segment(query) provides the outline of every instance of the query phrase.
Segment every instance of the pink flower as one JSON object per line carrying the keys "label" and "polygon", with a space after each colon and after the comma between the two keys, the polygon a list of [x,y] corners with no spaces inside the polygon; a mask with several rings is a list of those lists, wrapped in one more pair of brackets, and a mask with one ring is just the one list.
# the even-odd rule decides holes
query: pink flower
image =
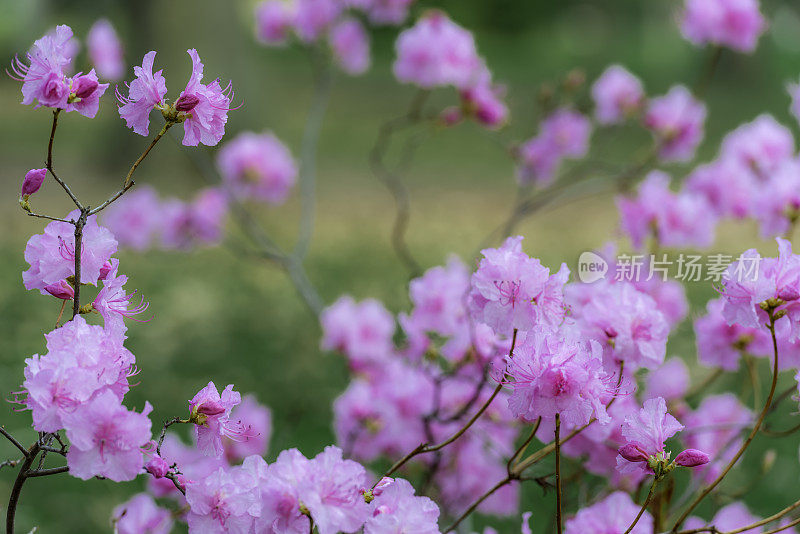
{"label": "pink flower", "polygon": [[399,36],[395,45],[397,56],[393,69],[395,75],[401,83],[413,83],[425,89],[450,85],[460,88],[469,84],[474,77],[480,73],[482,62],[478,56],[472,34],[450,20],[442,11],[429,11],[411,28],[404,30]]}
{"label": "pink flower", "polygon": [[260,134],[245,132],[240,134],[221,148],[218,155],[217,163],[223,178],[233,194],[240,199],[253,199],[265,201],[275,205],[284,203],[297,179],[297,166],[288,148],[271,132]]}
{"label": "pink flower", "polygon": [[696,167],[686,179],[685,192],[702,196],[706,201],[706,205],[718,217],[728,216],[741,219],[749,215],[752,210],[753,197],[757,189],[757,185],[752,172],[731,157],[727,157],[707,164]]}
{"label": "pink flower", "polygon": [[[42,294],[46,294],[44,287],[74,275],[74,258],[75,250],[74,225],[54,220],[46,226],[43,234],[34,235],[28,241],[25,251],[25,258],[31,267],[21,275],[26,289],[39,289]],[[83,230],[83,236],[81,252],[81,283],[96,285],[100,275],[100,271],[103,266],[117,250],[117,242],[109,231],[97,224],[96,216],[91,216],[87,220]],[[67,220],[77,220],[79,212],[75,209],[64,218]]]}
{"label": "pink flower", "polygon": [[379,301],[368,299],[357,304],[350,296],[344,296],[324,310],[320,318],[323,334],[320,347],[324,350],[336,350],[345,354],[353,370],[364,370],[376,363],[386,359],[392,352],[392,339],[395,329],[394,319]]}
{"label": "pink flower", "polygon": [[366,13],[371,23],[375,25],[398,25],[404,22],[408,15],[408,11],[410,6],[415,0],[347,0],[347,4],[351,7],[359,9]]}
{"label": "pink flower", "polygon": [[711,44],[725,46],[741,52],[751,52],[755,49],[760,35],[765,31],[767,24],[759,10],[758,0],[686,0],[685,8],[681,25],[681,30],[685,38],[696,45]]}
{"label": "pink flower", "polygon": [[792,221],[800,215],[800,162],[796,160],[788,160],[770,174],[766,180],[753,190],[752,207],[752,215],[760,222],[760,232],[763,238],[785,235],[792,227]]}
{"label": "pink flower", "polygon": [[128,279],[126,275],[117,275],[119,263],[118,259],[111,259],[112,267],[103,280],[103,286],[92,303],[93,307],[104,319],[104,328],[122,337],[127,329],[124,323],[124,318],[129,318],[142,313],[148,309],[149,303],[144,301],[144,297],[140,296],[138,304],[133,301],[137,292],[127,293],[123,288]]}
{"label": "pink flower", "polygon": [[230,420],[235,421],[240,427],[249,429],[247,435],[240,440],[233,440],[228,438],[224,441],[225,455],[229,460],[236,459],[243,459],[248,456],[253,455],[264,456],[267,451],[272,431],[272,417],[269,408],[259,404],[254,395],[247,395],[242,398],[242,402],[231,411]]}
{"label": "pink flower", "polygon": [[[227,467],[227,463],[224,458],[217,458],[206,456],[194,445],[188,446],[183,443],[173,434],[168,433],[162,445],[160,458],[170,465],[177,464],[177,469],[182,474],[175,476],[183,487],[188,483],[200,481],[204,479],[220,467]],[[151,476],[148,480],[148,490],[156,497],[172,496],[182,501],[183,497],[175,487],[172,481],[166,478],[158,479]],[[151,460],[157,458],[154,454]]]}
{"label": "pink flower", "polygon": [[616,368],[620,362],[624,362],[626,370],[633,370],[642,367],[650,369],[660,366],[664,360],[669,327],[664,316],[658,309],[652,297],[638,290],[631,284],[622,282],[611,284],[595,284],[587,300],[582,306],[576,303],[573,308],[578,324],[587,336],[598,341],[606,347],[606,364]]}
{"label": "pink flower", "polygon": [[152,410],[152,406],[146,402],[142,413],[133,412],[121,405],[119,398],[110,391],[105,391],[87,403],[82,405],[65,417],[66,434],[70,441],[70,448],[66,458],[72,475],[85,481],[95,476],[103,476],[117,482],[134,479],[141,472],[143,465],[142,447],[151,439],[151,422],[147,416]]}
{"label": "pink flower", "polygon": [[87,35],[87,45],[88,53],[92,63],[104,79],[115,80],[121,79],[124,75],[125,68],[122,45],[112,24],[106,19],[99,19],[92,26]]}
{"label": "pink flower", "polygon": [[707,303],[707,315],[695,319],[694,326],[697,347],[698,361],[703,365],[711,367],[718,367],[727,371],[734,371],[738,369],[742,351],[750,350],[751,345],[755,342],[767,343],[766,334],[762,329],[741,326],[735,323],[730,326],[722,313],[725,304],[723,299],[714,299]]}
{"label": "pink flower", "polygon": [[343,2],[336,0],[296,0],[295,9],[294,27],[299,38],[306,43],[310,43],[319,39],[326,30],[337,20],[343,9]]}
{"label": "pink flower", "polygon": [[21,89],[23,96],[22,104],[27,105],[37,102],[37,106],[44,106],[65,109],[70,95],[69,84],[64,72],[70,67],[75,50],[71,43],[73,33],[70,27],[65,25],[60,25],[52,32],[35,41],[31,49],[27,54],[28,66],[16,57],[12,68],[13,72],[23,84]]}
{"label": "pink flower", "polygon": [[534,182],[544,185],[551,183],[555,177],[555,173],[562,160],[554,140],[541,134],[524,143],[519,150],[520,163],[517,170],[517,180],[522,186]]}
{"label": "pink flower", "polygon": [[791,243],[781,238],[777,238],[779,253],[778,258],[762,258],[754,248],[742,253],[739,260],[730,264],[723,275],[721,292],[724,298],[723,315],[728,323],[750,328],[761,328],[767,321],[767,314],[761,309],[761,304],[769,299],[776,299],[779,309],[785,309],[788,313],[788,320],[792,327],[791,340],[798,339],[797,324],[797,301],[800,296],[800,258],[792,252]]}
{"label": "pink flower", "polygon": [[24,197],[29,196],[37,192],[40,188],[47,174],[47,168],[43,168],[41,169],[32,169],[26,173],[21,190],[21,196]]}
{"label": "pink flower", "polygon": [[186,485],[186,500],[190,508],[187,518],[190,531],[212,534],[237,533],[245,534],[253,531],[255,520],[262,514],[257,483],[248,483],[249,477],[240,476],[240,468],[225,468],[221,467],[204,478]]}
{"label": "pink flower", "polygon": [[[565,534],[623,534],[632,523],[639,512],[641,507],[633,502],[630,496],[626,492],[618,491],[597,502],[580,510],[573,518],[566,521],[565,526]],[[645,511],[631,532],[631,534],[650,534],[653,529],[653,518],[649,512]]]}
{"label": "pink flower", "polygon": [[595,115],[599,124],[617,124],[640,110],[643,105],[645,97],[641,81],[623,67],[619,65],[612,65],[605,70],[592,87],[591,91],[595,106]]}
{"label": "pink flower", "polygon": [[369,68],[370,64],[369,36],[360,22],[354,18],[348,17],[339,21],[331,30],[329,36],[329,42],[335,58],[340,67],[347,73],[353,75],[361,74]]}
{"label": "pink flower", "polygon": [[525,143],[520,149],[521,166],[518,170],[518,180],[523,184],[536,180],[544,185],[551,182],[562,160],[569,158],[581,158],[585,156],[588,150],[591,133],[591,124],[587,118],[578,112],[566,108],[562,108],[555,111],[542,122],[539,135]]}
{"label": "pink flower", "polygon": [[766,177],[788,160],[793,159],[795,147],[793,136],[790,130],[776,121],[771,115],[763,114],[750,122],[743,124],[725,136],[720,149],[720,159],[732,159],[762,179]]}
{"label": "pink flower", "polygon": [[128,86],[128,98],[117,91],[117,98],[122,105],[119,109],[119,114],[126,122],[127,126],[139,135],[147,136],[149,131],[149,115],[156,105],[164,105],[164,100],[167,90],[165,80],[161,70],[154,73],[153,68],[156,51],[150,51],[143,58],[142,67],[134,66],[134,73],[136,77]]}
{"label": "pink flower", "polygon": [[612,396],[610,378],[603,369],[602,348],[596,341],[586,341],[580,337],[577,331],[570,329],[540,329],[528,331],[522,339],[518,338],[514,353],[507,361],[506,375],[513,392],[509,399],[509,407],[514,414],[529,421],[542,417],[549,420],[559,413],[566,426],[577,427],[586,424],[594,415],[602,424],[610,421],[604,406]]}
{"label": "pink flower", "polygon": [[228,438],[234,440],[244,440],[254,436],[256,432],[244,421],[231,419],[231,409],[241,403],[241,395],[233,390],[233,384],[228,385],[220,395],[213,382],[209,382],[207,386],[200,390],[190,402],[191,408],[191,415],[190,419],[195,425],[198,449],[208,456],[220,457],[224,454],[223,438]]}
{"label": "pink flower", "polygon": [[[720,530],[725,531],[737,529],[759,521],[759,517],[753,515],[748,509],[746,505],[740,502],[735,502],[721,508],[715,515],[710,523]],[[760,527],[749,529],[742,534],[754,534],[759,533]]]}
{"label": "pink flower", "polygon": [[150,246],[155,235],[162,226],[161,204],[155,189],[148,185],[142,185],[129,192],[107,208],[104,212],[103,224],[112,232],[121,246],[126,246],[138,251],[143,251]]}
{"label": "pink flower", "polygon": [[70,97],[66,106],[66,111],[76,111],[88,118],[94,118],[99,109],[99,99],[105,92],[110,84],[100,84],[93,68],[90,72],[84,75],[79,74],[73,77],[70,81]]}
{"label": "pink flower", "polygon": [[654,237],[659,245],[667,247],[685,247],[689,246],[708,247],[713,241],[715,228],[717,220],[703,197],[688,192],[674,193],[669,189],[670,176],[661,171],[651,171],[639,186],[637,197],[633,198],[620,197],[616,200],[620,214],[620,227],[630,238],[635,248],[640,249],[648,237]]}
{"label": "pink flower", "polygon": [[[669,454],[664,452],[664,442],[678,432],[684,428],[674,417],[668,414],[665,400],[659,396],[645,401],[642,408],[637,414],[626,417],[621,431],[627,442],[626,447],[621,448],[618,463],[621,469],[629,469],[625,462],[641,463],[652,459],[660,461],[669,459]],[[638,455],[633,454],[633,450],[638,451]]]}
{"label": "pink flower", "polygon": [[267,45],[281,45],[285,44],[292,26],[294,18],[294,5],[283,0],[264,0],[256,5],[255,9],[256,29],[256,36],[259,41]]}
{"label": "pink flower", "polygon": [[300,511],[300,504],[299,487],[309,475],[311,469],[310,461],[306,458],[296,449],[289,449],[281,452],[274,463],[268,467],[268,476],[261,486],[262,508],[261,517],[257,520],[258,528],[270,531],[291,534],[305,534],[309,533],[310,523],[309,518]]}
{"label": "pink flower", "polygon": [[48,353],[43,356],[36,355],[26,360],[25,379],[23,385],[25,396],[21,403],[31,410],[35,429],[42,432],[54,432],[65,427],[64,419],[78,407],[103,391],[112,390],[120,401],[128,388],[127,379],[133,372],[134,357],[122,344],[123,338],[108,332],[99,326],[88,325],[82,316],[78,317],[46,335]]}
{"label": "pink flower", "polygon": [[470,85],[462,88],[460,92],[462,103],[462,109],[468,110],[470,115],[474,117],[479,123],[489,128],[500,128],[508,119],[508,109],[503,100],[506,88],[492,84],[491,74],[484,65],[480,74],[476,76]]}
{"label": "pink flower", "polygon": [[694,98],[686,87],[679,85],[671,88],[666,95],[651,100],[644,118],[644,126],[652,131],[659,148],[659,156],[664,161],[686,161],[692,158],[698,145],[702,141],[704,134],[703,128],[706,116],[706,110],[705,105]]}
{"label": "pink flower", "polygon": [[374,498],[370,505],[372,516],[368,518],[364,526],[364,534],[382,534],[388,532],[412,532],[416,534],[439,534],[437,522],[439,514],[438,506],[429,498],[415,495],[415,490],[409,482],[401,478],[384,478],[373,491]]}
{"label": "pink flower", "polygon": [[310,462],[307,477],[301,480],[298,490],[299,498],[310,512],[320,534],[335,534],[339,532],[354,532],[361,528],[369,514],[369,508],[363,499],[363,491],[367,486],[367,477],[365,469],[355,461],[342,459],[342,450],[333,446],[328,446]]}
{"label": "pink flower", "polygon": [[114,508],[111,519],[117,533],[122,534],[167,534],[172,531],[173,521],[171,512],[167,509],[158,507],[151,496],[144,493],[139,493],[126,502]]}
{"label": "pink flower", "polygon": [[[231,88],[230,83],[224,90],[220,85],[219,81],[215,80],[207,86],[201,83],[204,67],[195,49],[186,50],[192,60],[192,74],[186,87],[175,104],[176,110],[187,114],[187,118],[183,122],[185,134],[182,143],[186,146],[197,146],[201,143],[208,146],[216,146],[224,135],[228,112],[230,108],[231,99],[227,94]],[[186,104],[181,108],[182,101]]]}
{"label": "pink flower", "polygon": [[707,468],[696,471],[707,484],[713,481],[732,458],[742,443],[741,432],[753,423],[753,413],[746,407],[731,393],[725,393],[705,397],[698,408],[685,416],[686,428],[682,435],[687,446],[701,450],[710,455],[713,461]]}
{"label": "pink flower", "polygon": [[564,314],[562,287],[569,275],[568,269],[564,263],[558,273],[551,275],[549,269],[542,266],[538,259],[531,258],[522,251],[522,236],[508,238],[500,249],[485,249],[481,251],[484,256],[471,280],[472,289],[469,298],[470,313],[477,321],[485,323],[502,335],[510,335],[514,328],[525,332],[537,324],[558,325],[563,318]]}
{"label": "pink flower", "polygon": [[228,203],[223,192],[216,188],[207,188],[198,192],[192,203],[187,204],[177,200],[165,201],[162,205],[161,210],[163,218],[161,239],[163,247],[169,249],[180,249],[187,250],[199,245],[212,246],[221,242],[225,219],[228,211]]}
{"label": "pink flower", "polygon": [[682,399],[688,390],[690,380],[689,371],[683,360],[679,357],[672,357],[659,367],[650,372],[647,377],[647,385],[646,396],[649,398],[662,397],[669,401]]}

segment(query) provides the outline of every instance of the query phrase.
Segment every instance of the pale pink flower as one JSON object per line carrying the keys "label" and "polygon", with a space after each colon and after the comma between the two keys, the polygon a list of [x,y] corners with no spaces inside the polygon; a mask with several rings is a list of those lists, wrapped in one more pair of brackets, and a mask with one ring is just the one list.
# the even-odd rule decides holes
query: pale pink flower
{"label": "pale pink flower", "polygon": [[370,43],[369,36],[361,23],[356,18],[348,17],[339,21],[331,29],[329,35],[329,42],[335,58],[340,67],[348,74],[357,75],[364,73],[370,67]]}
{"label": "pale pink flower", "polygon": [[169,534],[172,530],[173,524],[172,513],[167,509],[158,507],[151,495],[140,493],[114,508],[111,519],[117,534]]}
{"label": "pale pink flower", "polygon": [[437,522],[439,514],[438,506],[429,498],[422,496],[416,496],[413,486],[403,478],[384,478],[373,491],[374,498],[370,505],[373,514],[367,520],[364,526],[364,534],[383,534],[389,532],[423,534],[439,534]]}
{"label": "pale pink flower", "polygon": [[237,198],[261,200],[275,205],[284,203],[297,179],[297,166],[288,148],[271,132],[260,133],[244,132],[225,144],[220,150],[217,157],[217,163],[223,178],[229,189]]}
{"label": "pale pink flower", "polygon": [[612,65],[606,69],[593,85],[591,91],[595,106],[595,115],[599,124],[613,124],[618,123],[638,112],[643,106],[645,96],[641,81],[622,66],[618,65]]}
{"label": "pale pink flower", "polygon": [[259,41],[267,45],[281,45],[285,44],[287,40],[294,21],[294,4],[283,0],[264,0],[256,5],[255,9],[256,29],[256,36]]}
{"label": "pale pink flower", "polygon": [[759,0],[686,0],[681,26],[681,30],[685,38],[697,45],[710,44],[726,46],[740,52],[751,52],[755,50],[760,35],[766,30],[767,24],[759,9]]}
{"label": "pale pink flower", "polygon": [[[597,502],[578,511],[575,517],[567,520],[565,524],[565,534],[624,534],[642,508],[635,503],[627,493],[621,491],[617,491]],[[653,518],[649,512],[645,511],[642,516],[632,530],[630,534],[650,534],[653,529]]]}
{"label": "pale pink flower", "polygon": [[644,126],[653,132],[659,151],[659,157],[665,161],[686,161],[692,158],[704,135],[704,124],[706,116],[706,108],[703,103],[695,99],[686,87],[679,85],[671,88],[666,95],[652,99],[649,104],[644,119]]}
{"label": "pale pink flower", "polygon": [[230,384],[220,394],[213,382],[209,382],[207,386],[199,391],[190,402],[191,410],[191,420],[195,425],[195,432],[197,440],[198,449],[208,456],[220,457],[224,454],[223,438],[238,440],[247,439],[255,435],[255,431],[244,422],[231,419],[231,410],[241,402],[241,395],[233,389],[234,385]]}
{"label": "pale pink flower", "polygon": [[116,95],[121,105],[119,109],[120,116],[126,121],[127,127],[132,129],[136,133],[143,136],[147,136],[149,132],[149,117],[155,106],[162,105],[167,91],[165,79],[162,74],[162,69],[153,73],[154,60],[156,55],[156,51],[150,51],[143,58],[142,66],[134,66],[134,73],[136,77],[128,86],[128,97],[123,96],[118,89]]}
{"label": "pale pink flower", "polygon": [[114,81],[121,79],[124,75],[125,67],[122,45],[113,26],[108,20],[103,18],[96,21],[90,29],[87,35],[87,50],[92,63],[103,78]]}

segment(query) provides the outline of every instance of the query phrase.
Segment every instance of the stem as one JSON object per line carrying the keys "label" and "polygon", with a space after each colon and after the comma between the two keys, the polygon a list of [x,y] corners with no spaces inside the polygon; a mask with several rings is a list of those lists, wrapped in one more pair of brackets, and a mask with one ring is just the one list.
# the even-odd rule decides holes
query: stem
{"label": "stem", "polygon": [[324,117],[330,97],[332,84],[332,76],[329,59],[318,49],[313,49],[314,83],[314,92],[311,106],[305,127],[301,150],[300,173],[301,216],[298,231],[298,235],[294,250],[294,255],[301,261],[307,254],[314,228],[315,218],[315,205],[316,159],[319,139]]}
{"label": "stem", "polygon": [[[557,533],[562,534],[562,493],[560,467],[560,414],[556,412],[555,417],[555,460],[556,502],[556,515]],[[629,530],[624,534],[628,534]]]}
{"label": "stem", "polygon": [[6,520],[6,530],[7,534],[14,534],[15,514],[22,488],[27,478],[27,473],[34,461],[38,452],[38,442],[32,445],[29,449],[25,450],[25,458],[15,480],[9,499]]}
{"label": "stem", "polygon": [[55,323],[55,329],[59,328],[61,319],[62,319],[64,311],[66,307],[67,300],[62,300],[62,304]]}
{"label": "stem", "polygon": [[52,475],[57,474],[64,473],[69,471],[69,466],[61,466],[61,467],[33,470],[35,471],[29,471],[26,473],[26,477],[36,477]]}
{"label": "stem", "polygon": [[81,271],[82,241],[83,233],[83,229],[87,219],[88,213],[88,208],[81,208],[81,212],[79,218],[75,223],[74,242],[74,252],[75,256],[74,261],[74,291],[72,317],[73,319],[79,314],[80,308]]}
{"label": "stem", "polygon": [[481,503],[495,492],[511,482],[516,478],[509,476],[499,482],[475,501],[471,506],[448,527],[444,532],[446,534],[455,530],[463,520],[471,514]]}
{"label": "stem", "polygon": [[509,475],[511,475],[513,467],[515,467],[522,455],[529,445],[533,439],[540,426],[542,419],[540,416],[536,421],[530,433],[526,439],[523,443],[515,452],[509,460],[507,464],[507,471]]}
{"label": "stem", "polygon": [[[496,387],[490,397],[472,417],[457,431],[447,439],[438,444],[429,446],[425,443],[421,444],[390,467],[388,471],[373,485],[373,489],[381,479],[389,476],[398,470],[410,460],[420,454],[437,451],[454,442],[470,428],[481,416],[491,404],[503,387],[502,380]],[[509,356],[512,356],[515,347],[518,331],[514,328],[511,347],[509,351]]]}
{"label": "stem", "polygon": [[64,222],[65,223],[74,224],[74,221],[64,219],[36,213],[31,212],[27,212],[27,216],[33,217],[40,218],[52,221]]}
{"label": "stem", "polygon": [[52,160],[53,158],[53,149],[55,134],[61,109],[55,109],[53,112],[53,119],[48,146],[46,165],[46,167],[56,181],[64,190],[79,210],[84,208],[82,205],[73,193],[68,185],[57,176],[53,168]]}
{"label": "stem", "polygon": [[623,534],[629,534],[633,529],[636,525],[646,510],[652,499],[658,482],[658,477],[654,477],[654,479],[647,496],[641,508],[631,524]]}
{"label": "stem", "polygon": [[[172,122],[166,122],[164,126],[151,142],[150,144],[133,164],[126,176],[126,177],[123,183],[123,189],[114,200],[119,196],[132,185],[132,176],[135,171],[156,144],[173,124]],[[110,200],[104,205],[102,207],[114,201]]]}
{"label": "stem", "polygon": [[189,423],[189,420],[184,420],[179,417],[175,417],[164,421],[160,436],[158,441],[156,451],[159,456],[161,456],[161,448],[166,435],[166,429],[174,424],[181,423]]}
{"label": "stem", "polygon": [[29,452],[22,444],[7,431],[4,427],[0,426],[0,433],[4,436],[16,447],[21,451],[23,455],[27,457]]}
{"label": "stem", "polygon": [[779,369],[778,366],[778,349],[775,328],[775,309],[768,309],[769,323],[767,326],[770,331],[773,345],[773,375],[769,394],[759,417],[749,435],[737,452],[717,478],[702,491],[682,514],[673,526],[671,531],[676,533],[680,526],[703,499],[719,484],[738,461],[758,433],[765,418],[770,408],[774,395],[777,383]]}

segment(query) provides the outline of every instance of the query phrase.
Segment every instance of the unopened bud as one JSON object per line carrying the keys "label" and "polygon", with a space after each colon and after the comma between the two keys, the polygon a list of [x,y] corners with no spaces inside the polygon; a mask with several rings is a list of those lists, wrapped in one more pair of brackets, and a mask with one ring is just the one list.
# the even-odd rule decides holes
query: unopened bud
{"label": "unopened bud", "polygon": [[179,97],[175,104],[175,109],[180,112],[186,112],[190,111],[195,108],[198,104],[200,100],[196,95],[190,94],[186,94]]}
{"label": "unopened bud", "polygon": [[113,266],[109,260],[105,262],[103,266],[100,269],[99,276],[99,280],[105,280],[108,276],[110,272],[113,268]]}
{"label": "unopened bud", "polygon": [[463,115],[461,110],[457,107],[449,107],[442,111],[439,117],[439,122],[444,126],[448,127],[453,126],[459,123],[463,119]]}
{"label": "unopened bud", "polygon": [[785,287],[780,289],[778,293],[778,298],[782,300],[787,302],[796,300],[800,297],[800,293],[797,288],[791,287]]}
{"label": "unopened bud", "polygon": [[64,300],[72,300],[74,297],[74,289],[64,280],[60,281],[49,285],[44,288],[47,292],[57,298]]}
{"label": "unopened bud", "polygon": [[47,169],[44,168],[40,169],[32,169],[26,173],[22,186],[21,193],[23,196],[35,194],[40,188],[46,176]]}
{"label": "unopened bud", "polygon": [[208,416],[212,416],[219,415],[225,412],[225,409],[219,401],[210,400],[202,403],[196,407],[194,411],[200,414]]}
{"label": "unopened bud", "polygon": [[74,79],[72,83],[71,92],[74,93],[76,97],[82,99],[87,98],[93,94],[99,86],[98,82],[86,75]]}
{"label": "unopened bud", "polygon": [[696,449],[686,449],[679,454],[675,459],[675,464],[685,467],[695,467],[706,464],[710,461],[709,455]]}
{"label": "unopened bud", "polygon": [[635,444],[629,443],[619,449],[618,452],[623,458],[631,462],[635,462],[635,463],[648,461],[648,455],[643,451]]}
{"label": "unopened bud", "polygon": [[169,465],[166,460],[165,460],[159,456],[154,456],[145,466],[146,471],[155,477],[153,478],[159,479],[165,477],[169,471]]}

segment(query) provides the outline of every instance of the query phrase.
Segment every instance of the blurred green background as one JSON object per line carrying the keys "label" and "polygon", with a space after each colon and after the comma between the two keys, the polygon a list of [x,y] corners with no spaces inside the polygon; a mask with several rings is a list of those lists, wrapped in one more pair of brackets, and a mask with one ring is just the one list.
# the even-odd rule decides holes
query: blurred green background
{"label": "blurred green background", "polygon": [[[188,253],[119,253],[123,270],[150,301],[155,320],[130,327],[129,347],[137,357],[141,384],[128,395],[128,405],[140,407],[146,398],[154,404],[153,422],[184,413],[190,397],[211,378],[220,386],[233,382],[241,392],[253,392],[274,411],[274,430],[269,459],[285,447],[296,446],[310,456],[332,441],[331,402],[346,386],[349,378],[339,357],[318,350],[319,327],[280,271],[222,248]],[[413,13],[439,6],[476,34],[478,46],[498,81],[507,83],[512,122],[500,138],[521,140],[536,132],[538,91],[543,83],[557,83],[569,69],[582,68],[590,81],[610,63],[621,63],[642,78],[649,94],[663,94],[672,83],[697,84],[712,52],[694,47],[681,39],[675,21],[681,2],[674,0],[450,0],[418,3]],[[157,50],[172,95],[181,89],[191,66],[184,50],[196,46],[205,63],[207,76],[231,78],[244,107],[230,116],[226,138],[244,130],[272,130],[298,154],[312,86],[310,65],[304,49],[264,49],[253,40],[252,3],[207,0],[137,1],[84,1],[0,0],[0,56],[6,65],[55,24],[69,23],[81,39],[96,18],[109,17],[124,40],[128,64],[138,64],[146,50]],[[407,309],[407,274],[395,258],[388,243],[394,201],[368,169],[367,155],[381,123],[404,112],[415,90],[395,83],[390,71],[396,29],[384,28],[374,33],[372,69],[359,79],[337,74],[318,154],[318,221],[307,264],[309,275],[328,304],[343,293],[382,299],[393,313]],[[506,217],[516,197],[512,161],[490,136],[470,123],[427,137],[405,178],[412,195],[411,248],[426,268],[443,262],[453,252],[470,261],[479,242]],[[23,359],[44,349],[42,334],[52,329],[59,305],[21,285],[24,242],[43,227],[42,221],[25,217],[16,204],[19,185],[25,170],[43,165],[50,122],[50,112],[20,105],[19,83],[0,77],[0,155],[2,179],[0,250],[0,391],[5,397],[22,382]],[[706,94],[709,118],[699,160],[712,158],[724,132],[767,111],[796,131],[784,85],[800,74],[800,9],[794,1],[764,0],[763,9],[772,25],[753,56],[725,52]],[[60,122],[54,164],[82,199],[93,205],[113,191],[147,141],[127,130],[117,114],[109,90],[94,121],[70,114]],[[109,510],[135,492],[141,483],[82,482],[63,475],[28,481],[18,513],[19,531],[78,533],[109,530]],[[527,251],[552,267],[565,260],[572,268],[580,252],[598,246],[615,235],[616,217],[612,194],[601,194],[539,213],[520,226]],[[745,469],[724,486],[728,494],[743,490],[753,511],[764,516],[797,498],[797,437],[760,441],[747,456]],[[161,194],[189,198],[204,183],[184,154],[166,139],[139,169],[137,182],[153,184]],[[649,143],[649,135],[633,127],[613,133],[595,132],[593,154],[620,164],[634,160]],[[286,206],[261,210],[261,222],[280,243],[292,244],[300,208],[295,194]],[[760,242],[753,224],[743,223],[721,227],[717,251],[735,253],[755,244],[772,253],[774,245]],[[534,533],[549,529],[553,498],[535,487],[526,489],[521,510],[534,510]],[[1,403],[0,423],[28,442],[34,439],[29,416]],[[69,203],[49,181],[35,199],[36,210],[60,215],[69,211]],[[687,321],[674,335],[669,352],[695,362],[691,328]],[[754,477],[768,447],[780,450],[780,466],[763,479]],[[714,293],[710,285],[694,284],[689,289],[695,316]],[[8,494],[15,473],[0,470],[0,497]],[[453,102],[451,91],[435,92],[431,109]],[[743,377],[732,376],[717,388],[741,390]],[[519,518],[493,523],[505,532],[518,531]],[[0,460],[14,456],[12,448],[0,441]],[[791,427],[788,408],[777,427]],[[667,168],[679,179],[686,167]]]}

